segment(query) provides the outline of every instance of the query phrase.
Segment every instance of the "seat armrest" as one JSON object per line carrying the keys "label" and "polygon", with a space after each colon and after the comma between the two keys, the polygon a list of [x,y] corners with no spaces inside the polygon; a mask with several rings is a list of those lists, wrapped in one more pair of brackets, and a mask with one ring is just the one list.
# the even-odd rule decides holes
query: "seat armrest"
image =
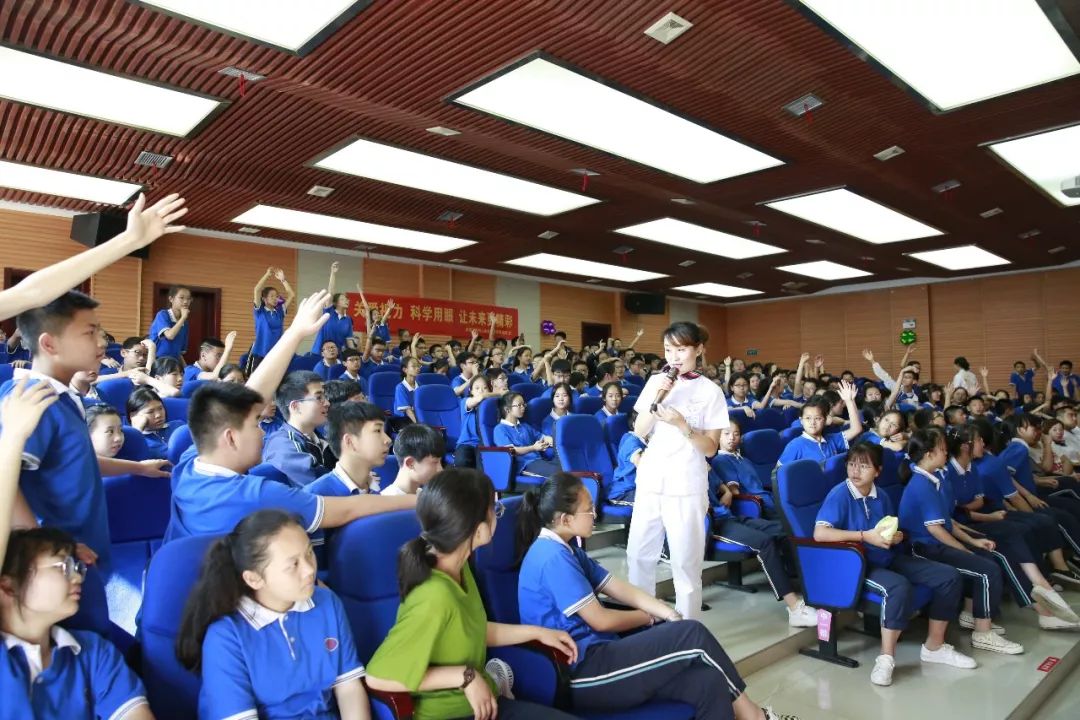
{"label": "seat armrest", "polygon": [[733,498],[731,509],[735,516],[751,518],[758,518],[762,517],[764,504],[760,497],[751,494],[743,493],[738,493]]}
{"label": "seat armrest", "polygon": [[515,460],[516,456],[512,448],[500,446],[478,446],[476,450],[480,468],[491,478],[497,492],[507,492],[513,485],[513,480],[515,476]]}
{"label": "seat armrest", "polygon": [[842,610],[855,608],[859,605],[864,589],[864,583],[867,567],[864,547],[858,542],[821,542],[808,538],[790,537],[808,604],[832,610]]}
{"label": "seat armrest", "polygon": [[384,705],[389,708],[396,720],[411,720],[414,712],[413,700],[410,694],[406,692],[390,692],[372,689],[365,681],[366,692],[371,699],[380,702]]}

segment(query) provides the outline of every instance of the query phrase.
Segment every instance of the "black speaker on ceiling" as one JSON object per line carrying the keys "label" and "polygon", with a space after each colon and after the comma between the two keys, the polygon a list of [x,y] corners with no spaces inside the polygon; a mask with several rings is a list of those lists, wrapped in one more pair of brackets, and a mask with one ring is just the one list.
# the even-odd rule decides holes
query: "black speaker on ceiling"
{"label": "black speaker on ceiling", "polygon": [[[102,212],[76,215],[72,221],[70,237],[77,242],[88,247],[94,247],[108,241],[125,230],[127,221],[127,213],[120,211],[107,211]],[[149,259],[149,245],[132,253],[128,256],[143,259]]]}
{"label": "black speaker on ceiling", "polygon": [[624,306],[627,311],[634,314],[650,314],[663,315],[666,311],[665,297],[663,294],[645,293],[627,293],[624,297]]}

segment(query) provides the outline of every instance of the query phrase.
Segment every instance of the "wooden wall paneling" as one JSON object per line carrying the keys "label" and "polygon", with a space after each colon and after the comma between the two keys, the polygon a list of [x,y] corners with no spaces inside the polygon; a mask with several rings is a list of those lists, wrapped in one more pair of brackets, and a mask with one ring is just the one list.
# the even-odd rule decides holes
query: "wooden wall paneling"
{"label": "wooden wall paneling", "polygon": [[[698,305],[698,322],[709,332],[710,338],[708,345],[708,357],[722,359],[733,352],[733,348],[729,344],[727,329],[727,318],[728,308],[722,306],[706,305]],[[741,351],[745,353],[745,347]]]}
{"label": "wooden wall paneling", "polygon": [[[890,314],[887,345],[883,346],[879,362],[894,375],[900,368],[900,363],[907,348],[898,342],[904,319],[913,319],[917,322],[915,330],[917,337],[915,348],[910,359],[919,361],[922,369],[921,382],[941,379],[933,370],[936,357],[932,334],[928,284],[888,289]],[[949,374],[946,381],[953,375]]]}
{"label": "wooden wall paneling", "polygon": [[420,265],[419,270],[419,296],[425,298],[451,300],[452,271],[448,268]]}
{"label": "wooden wall paneling", "polygon": [[843,295],[843,329],[845,349],[841,362],[829,363],[829,369],[834,375],[849,369],[857,376],[873,377],[872,368],[862,356],[863,349],[870,349],[886,370],[893,374],[891,346],[897,342],[897,335],[891,331],[891,308],[889,291],[883,290],[874,292]]}
{"label": "wooden wall paneling", "polygon": [[[624,347],[633,340],[638,329],[644,330],[644,334],[635,346],[635,350],[644,353],[663,354],[663,345],[661,334],[670,324],[670,300],[665,300],[665,310],[663,314],[636,314],[626,311],[624,302],[625,293],[612,293],[613,311],[616,319],[613,328],[614,337],[620,338]],[[712,358],[713,353],[707,355]]]}
{"label": "wooden wall paneling", "polygon": [[419,280],[420,266],[415,264],[403,263],[366,258],[363,262],[364,291],[376,294],[398,295],[405,297],[418,297],[420,293]]}
{"label": "wooden wall paneling", "polygon": [[1076,302],[1077,290],[1080,286],[1080,269],[1071,268],[1060,271],[1040,273],[1042,281],[1043,317],[1044,338],[1039,348],[1044,359],[1056,370],[1057,364],[1064,359],[1071,359],[1076,367],[1080,367],[1080,321],[1078,321]]}
{"label": "wooden wall paneling", "polygon": [[[540,283],[540,297],[541,319],[553,321],[557,329],[566,332],[568,344],[574,348],[581,348],[581,322],[587,322],[605,324],[610,324],[614,333],[615,323],[613,305],[609,291],[587,289],[548,283]],[[527,339],[530,343],[536,340],[536,331],[530,335],[527,331]]]}
{"label": "wooden wall paneling", "polygon": [[934,351],[932,376],[935,381],[944,385],[952,379],[956,372],[953,361],[956,356],[966,357],[976,373],[979,365],[985,362],[985,344],[983,323],[980,309],[983,298],[981,286],[977,283],[946,283],[929,285],[931,340]]}
{"label": "wooden wall paneling", "polygon": [[809,352],[812,356],[809,362],[812,367],[816,355],[820,354],[824,357],[826,370],[831,373],[841,371],[846,361],[846,340],[843,327],[845,320],[844,308],[845,297],[838,295],[808,298],[800,304],[800,325],[801,351]]}
{"label": "wooden wall paneling", "polygon": [[[495,276],[472,272],[452,271],[452,297],[453,301],[491,305],[495,304]],[[523,331],[528,335],[537,333],[539,329],[533,330],[525,327]],[[531,337],[530,341],[536,339]]]}
{"label": "wooden wall paneling", "polygon": [[[982,295],[981,316],[985,341],[983,356],[979,360],[979,365],[986,365],[990,371],[989,383],[992,390],[1009,389],[1008,382],[1014,360],[1022,360],[1029,365],[1033,348],[1042,346],[1044,342],[1044,309],[1041,277],[1033,278],[1020,275],[998,277],[979,280]],[[980,373],[972,360],[973,371]]]}
{"label": "wooden wall paneling", "polygon": [[[773,302],[750,305],[735,305],[727,308],[726,317],[727,355],[744,358],[748,362],[759,361],[763,363],[775,362],[784,368],[794,369],[802,352],[800,302]],[[745,352],[751,348],[759,352],[755,357],[748,357]]]}
{"label": "wooden wall paneling", "polygon": [[[121,343],[128,337],[142,334],[141,307],[141,296],[139,280],[142,260],[128,257],[121,260],[92,277],[91,293],[101,304],[98,309],[98,315],[101,325]],[[147,319],[146,329],[150,326]]]}

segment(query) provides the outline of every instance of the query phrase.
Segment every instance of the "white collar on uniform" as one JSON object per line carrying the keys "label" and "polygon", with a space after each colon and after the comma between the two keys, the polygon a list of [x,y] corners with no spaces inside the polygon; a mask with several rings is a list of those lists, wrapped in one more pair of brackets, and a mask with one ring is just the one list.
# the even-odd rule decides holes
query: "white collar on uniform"
{"label": "white collar on uniform", "polygon": [[201,457],[196,457],[193,463],[194,470],[200,474],[214,476],[227,477],[239,474],[227,468],[204,461]]}
{"label": "white collar on uniform", "polygon": [[950,465],[955,469],[958,474],[962,476],[968,474],[969,470],[960,465],[955,458],[950,458]]}
{"label": "white collar on uniform", "polygon": [[802,436],[803,437],[814,442],[819,446],[827,442],[823,434],[821,439],[817,439],[808,434],[807,432],[803,431]]}
{"label": "white collar on uniform", "polygon": [[83,407],[81,396],[72,388],[53,378],[38,371],[32,369],[20,368],[13,369],[13,379],[17,380],[27,377],[47,382],[51,385],[58,395],[66,394],[72,399],[85,418],[85,411]]}
{"label": "white collar on uniform", "polygon": [[865,496],[863,495],[850,479],[846,479],[846,483],[853,498],[857,500],[862,500],[867,497],[876,499],[878,495],[876,484],[873,484],[869,493]]}
{"label": "white collar on uniform", "polygon": [[272,610],[260,604],[247,595],[240,599],[238,610],[247,622],[256,630],[260,630],[270,624],[286,617],[289,612],[305,612],[314,608],[313,598],[296,602],[287,612],[281,613]]}
{"label": "white collar on uniform", "polygon": [[517,427],[520,423],[521,422],[515,423],[510,421],[510,420],[504,418],[504,419],[500,420],[500,423],[503,424],[507,425],[511,427]]}
{"label": "white collar on uniform", "polygon": [[339,462],[334,468],[333,473],[350,492],[355,491],[362,494],[367,491],[361,488],[357,484]]}
{"label": "white collar on uniform", "polygon": [[[17,647],[22,647],[28,668],[31,682],[33,682],[43,670],[42,651],[41,646],[26,641],[8,633],[0,632],[7,650]],[[58,625],[54,625],[49,632],[54,648],[70,648],[75,656],[81,652],[81,646],[77,639],[66,630]]]}
{"label": "white collar on uniform", "polygon": [[1025,448],[1029,448],[1030,446],[1021,438],[1015,437],[1010,440],[1010,442],[1014,443],[1018,443],[1022,444]]}
{"label": "white collar on uniform", "polygon": [[538,539],[544,539],[556,541],[570,550],[570,546],[567,542],[551,529],[545,527],[541,529],[539,534]]}
{"label": "white collar on uniform", "polygon": [[940,489],[940,478],[934,474],[927,471],[914,464],[912,466],[913,472],[923,475],[933,482],[935,489]]}
{"label": "white collar on uniform", "polygon": [[739,450],[732,452],[721,449],[717,453],[725,455],[730,455],[738,459],[742,459],[741,451]]}

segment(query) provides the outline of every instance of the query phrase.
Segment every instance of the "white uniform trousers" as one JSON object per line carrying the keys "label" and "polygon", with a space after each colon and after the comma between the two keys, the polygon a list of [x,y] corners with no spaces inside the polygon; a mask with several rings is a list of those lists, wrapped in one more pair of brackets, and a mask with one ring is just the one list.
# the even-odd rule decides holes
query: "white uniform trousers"
{"label": "white uniform trousers", "polygon": [[677,610],[687,619],[699,619],[701,615],[702,595],[702,568],[704,559],[706,535],[705,520],[708,503],[707,494],[674,496],[643,492],[639,489],[635,497],[627,548],[630,583],[651,595],[655,595],[656,569],[661,553],[666,532],[670,556]]}

